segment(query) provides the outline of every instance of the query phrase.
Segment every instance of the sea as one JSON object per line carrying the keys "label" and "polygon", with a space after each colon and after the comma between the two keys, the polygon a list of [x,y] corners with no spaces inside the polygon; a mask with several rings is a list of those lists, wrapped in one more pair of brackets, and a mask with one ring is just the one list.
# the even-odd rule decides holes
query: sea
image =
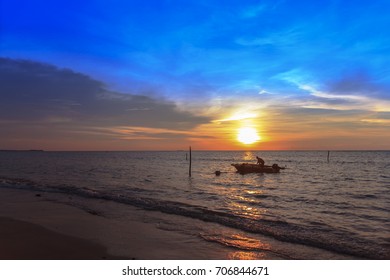
{"label": "sea", "polygon": [[[165,215],[159,222],[160,229],[196,236],[199,242],[212,242],[222,246],[246,251],[249,258],[292,259],[315,258],[306,252],[314,250],[316,259],[390,259],[390,151],[331,151],[328,158],[328,151],[191,151],[191,177],[189,177],[189,151],[176,151],[85,152],[7,151],[0,152],[0,188],[10,188],[22,191],[59,193],[81,197],[87,200],[105,200],[124,207],[134,207]],[[256,163],[256,156],[261,156],[269,166],[275,163],[286,168],[275,174],[265,174],[255,173],[242,175],[236,172],[231,163]],[[222,172],[218,177],[214,171]]]}

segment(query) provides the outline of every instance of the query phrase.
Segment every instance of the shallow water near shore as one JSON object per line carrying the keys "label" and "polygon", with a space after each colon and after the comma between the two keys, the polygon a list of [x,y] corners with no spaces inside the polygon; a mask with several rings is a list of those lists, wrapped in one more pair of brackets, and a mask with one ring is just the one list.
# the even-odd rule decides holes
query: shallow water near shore
{"label": "shallow water near shore", "polygon": [[[267,258],[299,259],[314,257],[306,252],[318,250],[317,258],[350,258],[389,259],[390,241],[390,208],[390,151],[332,151],[327,163],[327,151],[278,151],[256,152],[228,151],[224,152],[196,151],[192,153],[192,177],[188,178],[188,164],[185,151],[165,152],[37,152],[0,152],[0,187],[43,192],[68,194],[82,198],[84,205],[88,200],[101,199],[118,204],[118,211],[111,209],[111,219],[121,219],[125,212],[121,210],[127,205],[153,211],[144,222],[158,223],[159,228],[199,237],[199,242],[212,242],[228,247],[241,249],[244,253],[236,258],[260,258],[265,254]],[[256,155],[260,156],[269,164],[276,163],[287,168],[278,174],[237,174],[230,163],[255,162]],[[219,177],[214,174],[216,170],[223,171]]]}

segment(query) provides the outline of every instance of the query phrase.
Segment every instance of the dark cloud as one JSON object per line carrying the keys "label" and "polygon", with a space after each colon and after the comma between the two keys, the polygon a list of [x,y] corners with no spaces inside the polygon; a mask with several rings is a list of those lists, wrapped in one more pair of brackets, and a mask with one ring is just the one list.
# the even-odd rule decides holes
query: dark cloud
{"label": "dark cloud", "polygon": [[39,127],[39,131],[45,135],[64,134],[77,130],[91,131],[95,128],[107,128],[132,126],[180,130],[190,129],[202,123],[208,122],[207,118],[194,115],[188,112],[181,111],[174,103],[144,95],[118,93],[107,90],[103,83],[85,75],[68,69],[60,69],[54,66],[26,60],[16,60],[0,57],[0,127],[21,137],[29,137],[34,130],[33,127]]}

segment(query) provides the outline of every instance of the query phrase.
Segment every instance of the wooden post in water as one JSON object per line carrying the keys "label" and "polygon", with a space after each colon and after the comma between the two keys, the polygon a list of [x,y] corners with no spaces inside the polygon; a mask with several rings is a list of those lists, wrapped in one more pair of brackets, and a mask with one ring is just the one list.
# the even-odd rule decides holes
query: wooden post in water
{"label": "wooden post in water", "polygon": [[192,165],[191,167],[192,161],[191,146],[189,148],[189,177],[191,177],[191,171]]}
{"label": "wooden post in water", "polygon": [[331,151],[328,151],[327,157],[327,161],[329,164],[330,152]]}

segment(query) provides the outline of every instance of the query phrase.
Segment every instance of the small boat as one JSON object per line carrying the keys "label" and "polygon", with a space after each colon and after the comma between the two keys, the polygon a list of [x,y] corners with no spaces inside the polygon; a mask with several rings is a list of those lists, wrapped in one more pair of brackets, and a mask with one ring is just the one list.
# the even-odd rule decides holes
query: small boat
{"label": "small boat", "polygon": [[281,169],[286,169],[283,167],[281,167],[276,164],[274,164],[271,166],[264,165],[264,166],[258,164],[242,163],[240,164],[230,164],[235,167],[238,173],[242,174],[253,173],[279,173]]}

